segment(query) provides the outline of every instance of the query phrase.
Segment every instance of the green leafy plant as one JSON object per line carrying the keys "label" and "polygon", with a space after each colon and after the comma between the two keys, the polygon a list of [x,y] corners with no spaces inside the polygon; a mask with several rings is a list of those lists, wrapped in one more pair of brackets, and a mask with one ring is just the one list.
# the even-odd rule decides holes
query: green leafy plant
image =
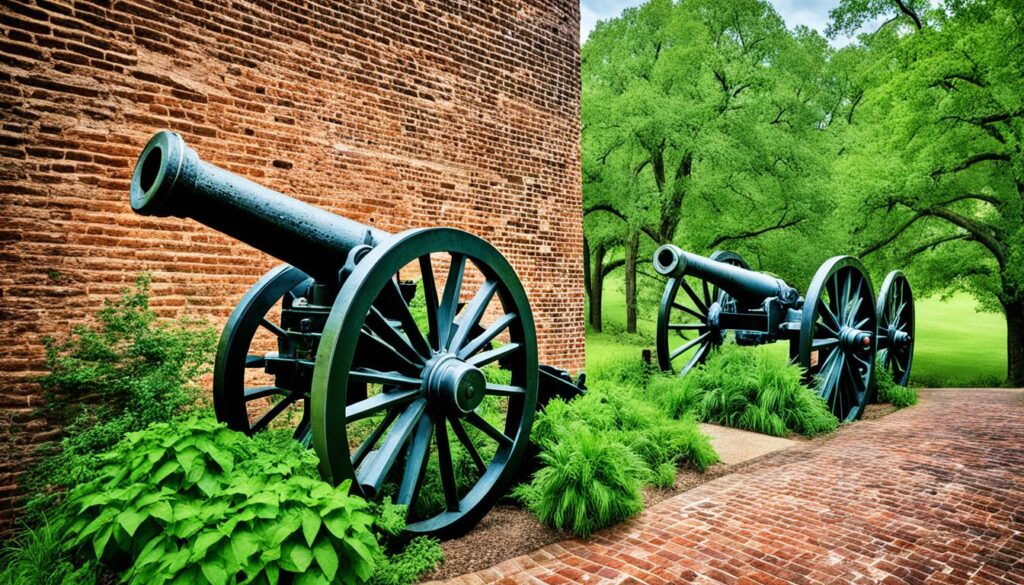
{"label": "green leafy plant", "polygon": [[380,561],[377,571],[370,581],[371,585],[410,585],[418,581],[422,574],[437,567],[443,558],[443,552],[439,543],[436,539],[421,536],[411,539],[402,551],[392,556],[383,557]]}
{"label": "green leafy plant", "polygon": [[598,529],[624,520],[638,513],[643,507],[640,478],[646,475],[648,471],[643,462],[629,447],[577,423],[572,430],[573,440],[561,440],[541,452],[540,456],[543,466],[535,474],[532,482],[518,486],[514,492],[544,524],[560,529],[569,530],[585,538]]}
{"label": "green leafy plant", "polygon": [[36,526],[27,526],[14,538],[6,543],[0,554],[0,585],[93,585],[96,581],[96,566],[90,562],[77,567],[64,555],[64,521],[61,515],[57,520],[51,521],[43,516]]}
{"label": "green leafy plant", "polygon": [[[73,490],[66,501],[74,516],[67,528],[72,535],[71,546],[112,567],[125,570],[123,580],[129,583],[210,582],[276,583],[290,573],[296,583],[357,583],[369,581],[383,553],[377,538],[374,510],[364,499],[348,494],[348,481],[336,488],[302,473],[315,463],[315,455],[290,441],[280,442],[278,448],[267,451],[265,446],[206,417],[195,416],[169,424],[157,423],[142,432],[131,433],[102,459],[103,466],[96,479]],[[393,531],[395,522],[384,520],[380,525]]]}
{"label": "green leafy plant", "polygon": [[209,370],[216,341],[216,331],[204,323],[187,318],[161,322],[149,306],[150,277],[141,274],[132,289],[125,290],[119,299],[105,304],[91,324],[78,326],[62,341],[45,339],[47,374],[37,379],[46,391],[46,413],[65,426],[65,436],[59,443],[44,446],[40,464],[28,473],[22,485],[32,496],[28,503],[30,520],[40,510],[51,507],[61,489],[89,481],[97,471],[97,454],[109,449],[130,432],[139,430],[154,422],[166,422],[196,404],[198,393],[195,381]]}
{"label": "green leafy plant", "polygon": [[876,395],[878,402],[885,403],[890,403],[898,409],[906,408],[915,404],[918,402],[918,396],[917,389],[913,387],[905,387],[895,383],[892,374],[888,369],[884,368],[880,360],[876,362],[875,373]]}
{"label": "green leafy plant", "polygon": [[802,373],[800,369],[762,351],[751,350],[733,345],[724,345],[703,364],[693,369],[683,378],[673,382],[663,382],[662,406],[675,417],[693,411],[703,421],[779,436],[794,432],[809,436],[834,431],[839,421],[830,412],[826,403],[811,389],[802,384]]}

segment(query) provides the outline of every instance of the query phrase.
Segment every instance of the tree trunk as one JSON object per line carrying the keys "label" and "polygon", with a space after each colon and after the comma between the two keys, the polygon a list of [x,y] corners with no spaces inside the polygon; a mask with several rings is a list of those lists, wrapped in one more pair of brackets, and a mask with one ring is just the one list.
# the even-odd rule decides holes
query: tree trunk
{"label": "tree trunk", "polygon": [[594,332],[602,332],[602,308],[604,273],[604,260],[608,249],[603,245],[599,245],[594,252],[593,259],[594,264],[590,274],[592,279],[589,312],[589,322]]}
{"label": "tree trunk", "polygon": [[639,231],[635,230],[630,233],[626,242],[624,263],[625,279],[626,329],[627,333],[636,333],[637,317],[637,297],[636,282],[637,274],[636,265],[639,248]]}
{"label": "tree trunk", "polygon": [[1006,319],[1007,331],[1007,382],[1009,386],[1017,388],[1024,387],[1024,301],[1017,301],[1003,304]]}
{"label": "tree trunk", "polygon": [[590,300],[592,295],[592,281],[590,265],[591,260],[591,256],[588,239],[584,236],[583,239],[583,271],[585,295],[588,300]]}

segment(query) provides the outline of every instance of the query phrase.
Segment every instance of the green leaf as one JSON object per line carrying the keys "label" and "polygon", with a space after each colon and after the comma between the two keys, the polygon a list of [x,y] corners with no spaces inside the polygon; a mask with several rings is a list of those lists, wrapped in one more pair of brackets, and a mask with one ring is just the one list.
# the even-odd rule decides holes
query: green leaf
{"label": "green leaf", "polygon": [[200,567],[204,576],[213,585],[220,585],[228,582],[228,573],[219,564],[208,561],[200,562]]}
{"label": "green leaf", "polygon": [[371,552],[367,549],[366,545],[357,538],[349,538],[344,541],[345,544],[350,546],[363,560],[372,565],[374,562],[374,557]]}
{"label": "green leaf", "polygon": [[309,508],[303,508],[301,513],[302,527],[303,532],[307,545],[312,547],[321,527],[322,521],[318,514]]}
{"label": "green leaf", "polygon": [[288,558],[295,567],[294,572],[301,573],[306,571],[309,567],[313,560],[313,555],[309,548],[301,544],[295,543],[288,543],[283,546],[284,557],[281,559]]}
{"label": "green leaf", "polygon": [[113,525],[107,524],[97,533],[97,537],[93,541],[93,547],[96,558],[99,560],[103,559],[106,546],[112,534]]}
{"label": "green leaf", "polygon": [[134,535],[140,524],[146,520],[148,516],[146,514],[133,509],[126,509],[120,513],[117,517],[118,522],[127,534],[130,537]]}
{"label": "green leaf", "polygon": [[319,540],[313,548],[313,553],[319,566],[323,570],[324,574],[329,581],[333,580],[337,572],[339,565],[339,560],[337,552],[327,538]]}
{"label": "green leaf", "polygon": [[206,552],[210,547],[218,542],[223,538],[222,534],[214,530],[210,530],[199,535],[196,539],[192,547],[192,560],[195,561],[203,558]]}
{"label": "green leaf", "polygon": [[256,553],[259,548],[260,540],[253,532],[246,530],[236,530],[230,537],[231,546],[239,563],[246,563],[249,557]]}
{"label": "green leaf", "polygon": [[166,501],[162,501],[153,502],[145,511],[151,516],[170,524],[173,521],[174,517],[171,505]]}

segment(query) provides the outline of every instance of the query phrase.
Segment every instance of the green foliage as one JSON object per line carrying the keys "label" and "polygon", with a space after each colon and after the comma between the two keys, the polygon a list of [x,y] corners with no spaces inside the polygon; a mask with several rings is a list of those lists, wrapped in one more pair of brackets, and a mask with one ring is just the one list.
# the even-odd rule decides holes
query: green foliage
{"label": "green foliage", "polygon": [[[126,569],[124,580],[130,583],[199,582],[226,583],[240,575],[245,583],[274,583],[291,573],[297,583],[356,583],[368,581],[383,554],[373,529],[378,527],[370,504],[348,493],[348,482],[336,488],[305,474],[315,462],[315,455],[292,441],[254,441],[206,417],[195,417],[153,425],[144,431],[131,433],[101,460],[103,465],[97,478],[70,491],[66,505],[74,512],[67,528],[74,548],[113,567]],[[380,526],[394,531],[394,523],[386,520]]]}
{"label": "green foliage", "polygon": [[96,581],[96,567],[90,562],[76,568],[64,554],[63,547],[65,542],[63,521],[53,522],[43,517],[35,527],[28,526],[13,539],[5,544],[0,554],[0,585],[94,585]]}
{"label": "green foliage", "polygon": [[687,376],[677,381],[663,383],[662,403],[667,410],[675,416],[694,410],[697,416],[705,422],[730,426],[776,436],[784,436],[791,431],[809,436],[834,431],[839,421],[832,415],[824,401],[812,390],[801,383],[802,374],[799,368],[764,352],[727,344],[709,358],[706,363],[690,371]]}
{"label": "green foliage", "polygon": [[[717,455],[692,419],[674,420],[644,395],[643,387],[606,380],[593,381],[587,394],[569,402],[553,399],[535,421],[530,440],[539,446],[542,465],[529,483],[517,487],[515,493],[545,524],[583,536],[632,516],[642,508],[641,486],[671,487],[675,482],[677,465],[689,465],[702,470],[718,461]],[[618,380],[647,380],[652,375],[645,367],[624,368]]]}
{"label": "green foliage", "polygon": [[370,581],[371,585],[410,585],[418,581],[421,575],[437,567],[443,558],[443,552],[439,542],[435,539],[421,536],[413,538],[400,553],[382,559],[374,576]]}
{"label": "green foliage", "polygon": [[638,513],[643,507],[640,478],[647,472],[643,462],[633,451],[621,443],[609,439],[598,432],[580,426],[575,429],[573,440],[558,441],[539,454],[543,465],[536,473],[531,483],[519,485],[514,492],[545,525],[568,530],[586,538],[596,530],[624,520]]}
{"label": "green foliage", "polygon": [[899,410],[918,403],[918,397],[916,388],[910,387],[905,387],[895,383],[891,372],[882,366],[880,359],[875,368],[875,384],[877,401],[881,403],[890,403]]}
{"label": "green foliage", "polygon": [[97,455],[115,445],[126,433],[139,430],[154,422],[165,422],[192,406],[199,395],[194,380],[208,372],[216,342],[215,329],[188,318],[160,322],[149,306],[149,276],[141,274],[132,290],[126,290],[117,301],[107,302],[97,315],[94,323],[75,327],[64,341],[45,339],[47,374],[38,380],[47,392],[47,413],[66,425],[66,434],[60,444],[44,447],[42,462],[29,473],[22,486],[34,496],[29,503],[30,516],[50,506],[55,498],[52,488],[68,487],[89,481],[97,472]]}

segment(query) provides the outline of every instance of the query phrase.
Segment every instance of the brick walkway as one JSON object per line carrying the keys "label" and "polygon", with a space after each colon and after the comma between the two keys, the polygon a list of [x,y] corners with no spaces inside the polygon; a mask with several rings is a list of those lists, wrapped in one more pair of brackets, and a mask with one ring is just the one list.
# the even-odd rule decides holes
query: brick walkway
{"label": "brick walkway", "polygon": [[927,390],[919,405],[875,421],[865,421],[841,430],[834,438],[772,454],[739,471],[657,504],[632,521],[597,534],[588,542],[574,540],[552,545],[484,571],[450,580],[456,584],[503,583],[848,583],[1024,583],[1024,390]]}

